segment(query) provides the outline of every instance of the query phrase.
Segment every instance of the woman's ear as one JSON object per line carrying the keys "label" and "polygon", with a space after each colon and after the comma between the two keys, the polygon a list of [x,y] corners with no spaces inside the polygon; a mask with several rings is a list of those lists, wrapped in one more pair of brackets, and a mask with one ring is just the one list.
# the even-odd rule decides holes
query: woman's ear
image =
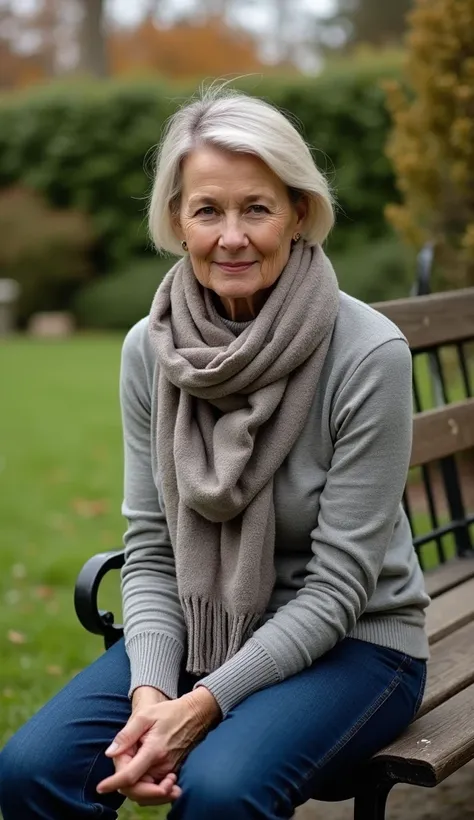
{"label": "woman's ear", "polygon": [[297,227],[301,230],[308,215],[309,207],[308,200],[306,196],[302,194],[295,203],[295,208],[298,218]]}
{"label": "woman's ear", "polygon": [[184,239],[184,235],[182,230],[179,212],[171,213],[171,223],[173,231],[176,237],[180,242]]}

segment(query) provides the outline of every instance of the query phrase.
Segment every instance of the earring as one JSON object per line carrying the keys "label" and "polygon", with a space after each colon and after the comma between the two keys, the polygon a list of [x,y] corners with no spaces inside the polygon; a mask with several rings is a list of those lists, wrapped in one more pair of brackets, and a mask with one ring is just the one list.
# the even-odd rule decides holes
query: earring
{"label": "earring", "polygon": [[186,252],[188,249],[187,243],[184,239],[181,243],[182,250]]}
{"label": "earring", "polygon": [[294,236],[293,239],[293,240],[295,243],[298,242],[301,237],[301,234],[297,232]]}

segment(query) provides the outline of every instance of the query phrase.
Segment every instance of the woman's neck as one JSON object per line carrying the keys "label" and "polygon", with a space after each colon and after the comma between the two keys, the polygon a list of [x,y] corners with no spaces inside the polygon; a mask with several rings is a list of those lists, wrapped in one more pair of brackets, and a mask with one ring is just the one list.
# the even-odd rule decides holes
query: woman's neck
{"label": "woman's neck", "polygon": [[218,313],[222,316],[234,322],[246,322],[255,319],[262,308],[271,292],[272,288],[268,288],[260,291],[248,298],[237,299],[225,298],[221,297],[214,293],[212,294],[215,307]]}

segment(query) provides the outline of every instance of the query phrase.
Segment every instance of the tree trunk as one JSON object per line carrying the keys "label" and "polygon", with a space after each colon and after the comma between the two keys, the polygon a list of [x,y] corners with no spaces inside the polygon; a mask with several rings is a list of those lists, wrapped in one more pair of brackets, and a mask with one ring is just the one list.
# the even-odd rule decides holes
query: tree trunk
{"label": "tree trunk", "polygon": [[98,77],[105,77],[107,73],[106,43],[104,29],[104,0],[81,0],[83,15],[81,26],[79,71]]}

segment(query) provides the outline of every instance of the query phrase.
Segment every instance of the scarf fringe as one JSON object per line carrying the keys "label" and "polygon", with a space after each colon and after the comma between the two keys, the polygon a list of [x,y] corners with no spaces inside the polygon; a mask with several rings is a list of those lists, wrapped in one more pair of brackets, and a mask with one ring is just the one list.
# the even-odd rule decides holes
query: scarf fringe
{"label": "scarf fringe", "polygon": [[235,655],[251,635],[263,614],[250,613],[245,615],[239,615],[228,612],[220,601],[191,597],[180,600],[187,628],[188,651],[186,668],[189,673],[198,676],[213,672],[227,660]]}

